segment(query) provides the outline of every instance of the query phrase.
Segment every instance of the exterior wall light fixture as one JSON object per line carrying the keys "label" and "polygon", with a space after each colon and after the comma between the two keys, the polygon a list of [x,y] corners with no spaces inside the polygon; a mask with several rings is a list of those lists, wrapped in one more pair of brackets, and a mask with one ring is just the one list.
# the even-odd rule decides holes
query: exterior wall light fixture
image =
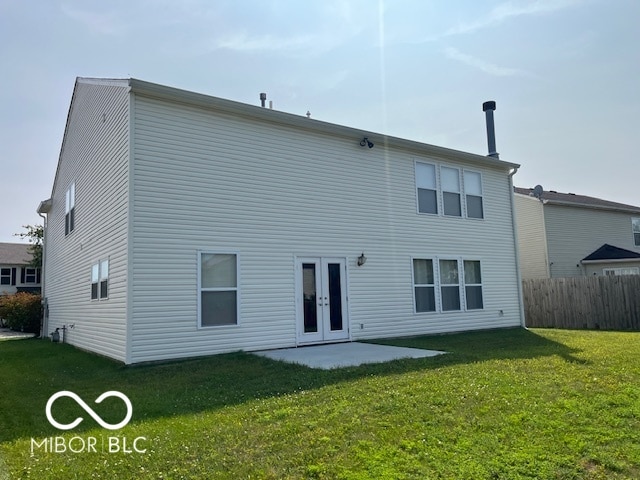
{"label": "exterior wall light fixture", "polygon": [[372,148],[374,147],[374,143],[367,139],[369,138],[365,137],[360,141],[360,146],[365,147],[363,146],[368,146],[368,148]]}
{"label": "exterior wall light fixture", "polygon": [[364,254],[363,252],[357,259],[357,266],[362,266],[366,263],[367,259]]}

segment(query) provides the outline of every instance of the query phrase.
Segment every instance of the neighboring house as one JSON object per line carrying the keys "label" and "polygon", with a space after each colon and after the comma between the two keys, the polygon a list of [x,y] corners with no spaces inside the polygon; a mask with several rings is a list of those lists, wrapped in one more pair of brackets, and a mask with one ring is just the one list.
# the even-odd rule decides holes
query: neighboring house
{"label": "neighboring house", "polygon": [[512,176],[519,166],[490,157],[466,153],[318,121],[313,119],[131,79],[117,80],[78,78],[75,86],[51,197],[40,204],[39,211],[47,214],[45,233],[45,295],[48,308],[45,333],[66,325],[66,342],[128,363],[321,343],[517,326],[523,325],[513,214]]}
{"label": "neighboring house", "polygon": [[0,243],[0,294],[12,294],[21,291],[40,293],[41,281],[41,268],[36,268],[31,266],[32,256],[29,250],[30,245],[26,244],[8,243]]}
{"label": "neighboring house", "polygon": [[622,204],[587,196],[551,191],[538,191],[539,198],[534,195],[533,189],[515,187],[515,197],[521,270],[523,279],[532,278],[555,278],[591,275],[611,275],[640,274],[640,207]]}

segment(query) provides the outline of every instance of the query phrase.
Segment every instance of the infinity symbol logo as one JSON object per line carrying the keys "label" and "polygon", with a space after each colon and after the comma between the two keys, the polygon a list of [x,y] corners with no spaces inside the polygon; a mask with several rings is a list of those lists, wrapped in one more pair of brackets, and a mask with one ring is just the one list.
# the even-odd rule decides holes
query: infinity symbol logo
{"label": "infinity symbol logo", "polygon": [[61,430],[69,430],[74,428],[82,422],[83,418],[79,417],[69,424],[62,424],[57,422],[51,415],[51,408],[56,399],[63,397],[67,397],[71,398],[77,403],[103,428],[111,430],[116,430],[125,426],[131,419],[133,411],[132,405],[127,396],[120,392],[116,391],[108,391],[100,395],[94,402],[98,404],[108,397],[118,397],[124,402],[127,408],[127,413],[124,419],[120,422],[116,424],[110,424],[103,421],[101,417],[96,414],[78,395],[70,391],[60,391],[51,396],[47,402],[46,407],[46,415],[51,425]]}

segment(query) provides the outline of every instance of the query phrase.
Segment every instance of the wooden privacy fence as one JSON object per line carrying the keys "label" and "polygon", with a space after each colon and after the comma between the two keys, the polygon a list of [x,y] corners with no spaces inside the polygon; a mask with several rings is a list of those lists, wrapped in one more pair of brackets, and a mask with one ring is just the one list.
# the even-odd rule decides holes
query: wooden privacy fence
{"label": "wooden privacy fence", "polygon": [[640,275],[626,275],[624,276],[601,276],[546,279],[529,279],[523,281],[523,290],[526,325],[530,327],[545,327],[577,329],[630,330],[640,331]]}

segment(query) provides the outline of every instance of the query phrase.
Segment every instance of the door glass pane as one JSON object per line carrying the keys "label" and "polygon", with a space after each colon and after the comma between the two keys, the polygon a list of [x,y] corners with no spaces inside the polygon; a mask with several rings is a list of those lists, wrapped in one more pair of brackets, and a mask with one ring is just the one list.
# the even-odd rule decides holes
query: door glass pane
{"label": "door glass pane", "polygon": [[317,296],[316,273],[316,265],[313,263],[303,263],[302,267],[303,283],[303,297],[304,333],[313,333],[318,331],[317,312]]}
{"label": "door glass pane", "polygon": [[343,330],[342,307],[341,271],[341,265],[338,263],[330,263],[327,265],[328,271],[329,299],[330,311],[330,331]]}

